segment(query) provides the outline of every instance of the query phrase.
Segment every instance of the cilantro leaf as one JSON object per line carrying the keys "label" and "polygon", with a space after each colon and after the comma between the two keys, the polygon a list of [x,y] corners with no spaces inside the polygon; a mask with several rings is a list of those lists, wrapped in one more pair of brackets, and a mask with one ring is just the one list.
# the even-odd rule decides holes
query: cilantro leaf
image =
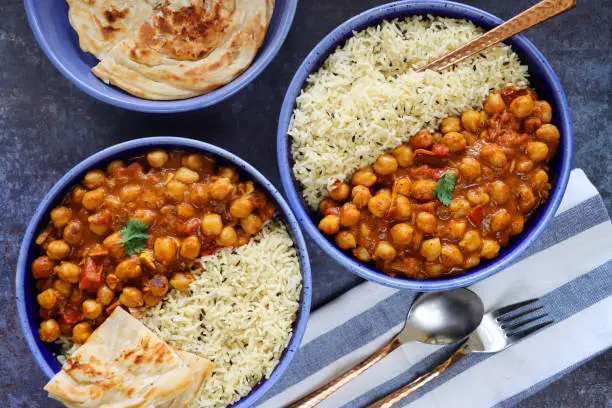
{"label": "cilantro leaf", "polygon": [[438,198],[445,206],[449,206],[452,200],[452,194],[455,187],[456,181],[456,177],[451,173],[447,172],[440,178],[435,187],[434,193]]}
{"label": "cilantro leaf", "polygon": [[149,234],[145,232],[149,226],[142,221],[135,219],[130,219],[126,224],[126,225],[121,231],[121,241],[124,245],[124,250],[127,255],[131,256],[135,253],[140,253],[146,246],[146,242],[149,237]]}

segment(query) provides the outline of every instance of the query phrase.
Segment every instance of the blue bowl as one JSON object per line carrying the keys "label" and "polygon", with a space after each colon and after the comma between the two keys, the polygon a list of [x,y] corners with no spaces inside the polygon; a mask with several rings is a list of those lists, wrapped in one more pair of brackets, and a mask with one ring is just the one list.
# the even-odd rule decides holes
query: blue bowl
{"label": "blue bowl", "polygon": [[37,208],[28,226],[20,249],[16,274],[16,295],[19,318],[26,341],[36,361],[46,376],[51,377],[60,370],[61,366],[53,354],[60,350],[55,345],[41,342],[37,333],[39,322],[38,312],[39,308],[36,300],[35,283],[30,272],[30,265],[39,254],[39,249],[34,242],[37,234],[49,223],[49,211],[59,204],[74,185],[78,184],[89,170],[104,167],[114,159],[128,159],[142,154],[154,148],[175,149],[200,152],[213,156],[221,163],[233,165],[245,176],[256,181],[278,204],[279,212],[298,250],[303,281],[303,286],[297,318],[293,326],[293,332],[290,342],[269,379],[264,379],[246,396],[231,406],[245,408],[251,406],[278,380],[289,364],[298,348],[304,333],[310,309],[312,291],[311,270],[305,241],[296,218],[278,190],[256,169],[240,158],[220,148],[203,142],[178,137],[153,137],[134,140],[110,147],[91,156],[74,167],[53,186]]}
{"label": "blue bowl", "polygon": [[169,101],[155,101],[140,98],[127,93],[118,88],[107,85],[99,79],[91,72],[91,68],[96,65],[98,60],[91,54],[83,52],[79,47],[78,36],[69,23],[67,0],[24,0],[25,7],[30,25],[39,44],[54,66],[67,78],[83,91],[101,101],[130,110],[154,113],[168,113],[189,111],[213,105],[233,95],[252,81],[261,73],[277,54],[288,33],[296,10],[297,0],[277,0],[271,21],[263,44],[249,68],[231,82],[214,91],[204,95],[183,100]]}
{"label": "blue bowl", "polygon": [[396,288],[426,291],[447,290],[470,285],[506,268],[529,247],[549,223],[558,208],[566,188],[571,168],[573,131],[569,106],[558,78],[540,51],[522,35],[517,35],[506,41],[529,68],[531,85],[542,98],[550,102],[554,113],[554,122],[561,132],[560,148],[551,164],[550,176],[553,187],[548,201],[540,206],[526,226],[524,232],[510,241],[509,245],[502,249],[498,257],[461,275],[430,280],[419,280],[391,277],[353,258],[342,251],[318,230],[317,223],[320,217],[309,209],[301,197],[300,186],[293,176],[290,144],[287,132],[296,99],[306,82],[307,77],[318,69],[329,55],[349,38],[354,30],[358,31],[386,20],[426,14],[466,19],[486,29],[490,29],[502,23],[498,17],[471,6],[447,1],[430,1],[407,0],[390,3],[371,9],[350,19],[328,34],[311,52],[298,69],[286,93],[280,116],[277,135],[277,150],[280,175],[289,203],[301,224],[317,244],[330,256],[347,269],[365,279]]}

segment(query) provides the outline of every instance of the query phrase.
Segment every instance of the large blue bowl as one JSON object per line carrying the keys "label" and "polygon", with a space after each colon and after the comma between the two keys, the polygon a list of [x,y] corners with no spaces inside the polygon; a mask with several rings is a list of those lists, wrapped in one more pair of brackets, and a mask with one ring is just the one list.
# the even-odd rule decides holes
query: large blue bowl
{"label": "large blue bowl", "polygon": [[292,359],[301,342],[309,315],[312,291],[311,270],[306,245],[298,223],[292,212],[280,193],[260,172],[240,158],[218,147],[202,142],[188,139],[172,137],[153,137],[130,141],[110,147],[91,156],[74,167],[53,186],[37,208],[28,226],[20,249],[16,274],[16,295],[19,317],[23,332],[29,347],[42,371],[51,378],[61,367],[54,355],[59,350],[55,345],[41,342],[37,333],[39,322],[38,312],[39,308],[36,300],[35,283],[31,275],[30,266],[33,260],[40,254],[38,246],[34,243],[36,236],[49,223],[49,211],[60,203],[73,186],[79,183],[86,172],[98,168],[103,168],[114,159],[127,159],[140,155],[154,148],[174,149],[204,153],[215,157],[219,163],[234,165],[245,178],[253,179],[278,203],[279,213],[298,249],[303,283],[300,306],[290,342],[269,379],[264,379],[246,396],[231,406],[245,408],[251,406],[278,380]]}
{"label": "large blue bowl", "polygon": [[558,78],[540,51],[521,34],[506,40],[529,68],[531,84],[542,98],[550,102],[554,113],[553,123],[557,125],[561,134],[560,148],[551,164],[551,178],[553,187],[548,201],[539,208],[527,224],[523,233],[511,240],[508,246],[502,249],[498,257],[458,276],[422,281],[389,276],[353,258],[341,250],[318,230],[317,224],[320,217],[309,209],[301,197],[300,186],[293,176],[289,137],[287,131],[296,100],[308,76],[320,67],[330,53],[349,38],[354,30],[360,30],[387,20],[427,14],[466,19],[486,29],[490,29],[504,22],[497,17],[474,7],[447,1],[429,1],[408,0],[391,3],[371,9],[350,19],[331,32],[311,51],[297,71],[286,94],[280,115],[277,137],[278,162],[282,183],[290,205],[301,224],[317,244],[330,256],[350,271],[368,280],[392,287],[425,291],[446,290],[470,285],[506,268],[524,252],[542,232],[554,215],[562,199],[569,177],[572,159],[572,125],[570,112],[566,98]]}
{"label": "large blue bowl", "polygon": [[25,7],[30,25],[39,44],[54,66],[67,78],[83,91],[100,100],[113,105],[131,110],[154,113],[167,113],[189,111],[206,107],[217,103],[231,96],[247,85],[261,73],[277,54],[288,33],[296,10],[297,0],[277,0],[271,21],[263,44],[249,68],[231,82],[214,91],[204,95],[183,100],[169,101],[156,101],[143,99],[129,94],[118,88],[107,85],[96,77],[90,70],[97,63],[97,59],[91,54],[83,52],[79,47],[78,36],[69,23],[68,14],[68,6],[66,0],[24,0]]}

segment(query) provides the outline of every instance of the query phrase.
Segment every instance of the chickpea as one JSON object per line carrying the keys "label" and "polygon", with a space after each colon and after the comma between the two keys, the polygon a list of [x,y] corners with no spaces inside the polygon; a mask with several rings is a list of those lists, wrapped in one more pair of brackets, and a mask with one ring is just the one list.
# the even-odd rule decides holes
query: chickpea
{"label": "chickpea", "polygon": [[429,148],[433,143],[434,139],[429,129],[423,128],[418,131],[409,141],[410,148],[417,149],[421,148],[425,149]]}
{"label": "chickpea", "polygon": [[495,212],[492,216],[490,225],[493,232],[498,232],[502,231],[506,229],[510,226],[511,222],[511,216],[505,208],[502,208]]}
{"label": "chickpea", "polygon": [[162,297],[165,296],[169,289],[169,284],[168,279],[164,276],[160,274],[156,274],[150,281],[150,288],[153,295]]}
{"label": "chickpea", "polygon": [[[131,280],[139,278],[142,274],[142,268],[140,264],[140,260],[137,256],[133,256],[121,262],[115,269],[115,274],[120,280],[125,281]],[[161,239],[157,238],[155,245],[157,250],[157,242]],[[159,257],[157,258],[161,261]]]}
{"label": "chickpea", "polygon": [[47,248],[46,253],[48,257],[54,260],[62,260],[66,259],[69,255],[71,250],[70,246],[63,240],[55,240],[50,242]]}
{"label": "chickpea", "polygon": [[238,179],[238,175],[234,168],[228,167],[219,167],[218,172],[218,176],[222,178],[226,178],[228,180],[233,183],[237,181]]}
{"label": "chickpea", "polygon": [[155,305],[159,303],[163,298],[159,296],[155,296],[152,292],[147,292],[143,295],[143,299],[145,307],[150,307]]}
{"label": "chickpea", "polygon": [[459,217],[464,217],[469,215],[471,208],[469,201],[464,198],[459,197],[457,198],[453,198],[448,208],[454,217],[458,218]]}
{"label": "chickpea", "polygon": [[374,256],[375,259],[381,259],[385,261],[391,261],[396,257],[397,253],[395,248],[389,243],[385,241],[380,241],[375,249]]}
{"label": "chickpea", "polygon": [[55,265],[55,262],[47,256],[40,256],[33,261],[31,266],[32,270],[32,274],[35,279],[40,279],[49,277],[52,273]]}
{"label": "chickpea", "polygon": [[446,270],[446,269],[442,264],[436,263],[426,262],[423,264],[423,268],[429,277],[433,278],[441,276]]}
{"label": "chickpea", "polygon": [[540,119],[535,117],[529,117],[524,120],[523,128],[526,133],[531,133],[536,131],[540,128],[542,124]]}
{"label": "chickpea", "polygon": [[168,265],[175,260],[178,247],[177,241],[170,237],[160,237],[155,240],[154,245],[154,250],[155,258],[163,264]]}
{"label": "chickpea", "polygon": [[435,187],[437,183],[433,180],[418,180],[413,182],[411,193],[411,197],[418,200],[424,200],[428,201],[433,200]]}
{"label": "chickpea", "polygon": [[445,237],[450,240],[456,241],[461,239],[464,235],[467,228],[467,222],[464,220],[458,220],[454,219],[449,221],[445,229]]}
{"label": "chickpea", "polygon": [[105,173],[101,170],[92,170],[87,173],[84,177],[83,183],[89,190],[94,189],[100,187],[104,184],[105,180]]}
{"label": "chickpea", "polygon": [[171,180],[166,186],[166,190],[165,192],[166,196],[175,201],[178,202],[184,201],[186,192],[188,188],[187,185],[177,180]]}
{"label": "chickpea", "polygon": [[322,214],[326,214],[328,210],[329,210],[333,209],[337,207],[338,203],[332,199],[328,197],[322,200],[319,205],[319,210]]}
{"label": "chickpea", "polygon": [[549,123],[552,119],[552,109],[550,105],[547,101],[539,100],[534,102],[534,112],[540,119],[545,124]]}
{"label": "chickpea", "polygon": [[551,143],[557,143],[560,138],[560,133],[558,129],[555,125],[549,124],[543,124],[536,132],[536,138],[544,142]]}
{"label": "chickpea", "polygon": [[414,158],[414,154],[412,150],[408,145],[402,145],[395,148],[392,152],[397,161],[399,166],[406,167],[410,166],[413,162]]}
{"label": "chickpea", "polygon": [[83,200],[84,195],[87,191],[84,187],[80,186],[75,186],[71,193],[71,202],[75,204],[78,204],[82,203],[82,198]]}
{"label": "chickpea", "polygon": [[458,245],[466,251],[471,252],[478,250],[480,248],[482,241],[479,232],[475,230],[471,230],[466,232],[463,238]]}
{"label": "chickpea", "polygon": [[422,256],[431,262],[438,258],[441,253],[441,244],[440,239],[436,237],[436,238],[429,239],[422,242],[420,252]]}
{"label": "chickpea", "polygon": [[78,283],[81,270],[77,264],[70,262],[63,262],[54,269],[57,275],[63,280],[69,283],[75,284]]}
{"label": "chickpea", "polygon": [[340,217],[336,215],[331,214],[324,217],[319,223],[318,228],[324,233],[328,235],[336,234],[340,228]]}
{"label": "chickpea", "polygon": [[52,288],[56,290],[62,298],[66,299],[69,298],[72,293],[73,288],[72,284],[61,279],[57,279],[53,281]]}
{"label": "chickpea", "polygon": [[393,242],[397,245],[407,245],[411,242],[414,231],[413,227],[405,223],[398,223],[392,227],[390,231]]}
{"label": "chickpea", "polygon": [[499,93],[491,93],[485,100],[484,105],[484,109],[487,114],[491,116],[502,112],[506,107],[502,97]]}
{"label": "chickpea", "polygon": [[200,183],[194,183],[191,186],[189,197],[190,196],[191,203],[197,206],[201,206],[206,204],[209,200],[209,189],[208,185]]}
{"label": "chickpea", "polygon": [[493,167],[502,168],[507,164],[507,158],[504,152],[496,146],[488,145],[483,147],[481,151],[481,155],[487,159],[487,160]]}
{"label": "chickpea", "polygon": [[155,168],[159,168],[165,165],[168,160],[168,155],[166,151],[160,149],[158,150],[154,150],[148,153],[147,153],[146,157],[147,161],[151,167]]}
{"label": "chickpea", "polygon": [[361,185],[367,187],[373,186],[377,182],[377,178],[373,171],[371,167],[367,167],[356,171],[352,178],[352,185],[354,186]]}
{"label": "chickpea", "polygon": [[490,200],[490,196],[485,192],[483,188],[479,187],[469,189],[466,195],[467,200],[473,205],[476,206],[480,205],[481,206],[488,204]]}
{"label": "chickpea", "polygon": [[131,183],[124,186],[120,189],[119,193],[119,197],[121,201],[126,202],[130,202],[134,200],[139,197],[142,193],[142,188],[140,185]]}
{"label": "chickpea", "polygon": [[544,143],[535,141],[527,143],[527,153],[530,159],[535,162],[540,162],[546,160],[549,152],[548,146]]}
{"label": "chickpea", "polygon": [[91,231],[96,235],[103,236],[107,234],[111,224],[112,224],[112,216],[109,210],[101,210],[103,211],[94,214],[88,217],[89,229]]}
{"label": "chickpea", "polygon": [[510,227],[510,235],[517,235],[521,233],[523,231],[525,219],[522,215],[517,215],[512,218],[512,221]]}
{"label": "chickpea", "polygon": [[534,166],[534,162],[526,158],[523,159],[520,159],[516,164],[516,169],[517,171],[522,173],[526,173],[532,170]]}
{"label": "chickpea", "polygon": [[358,185],[353,188],[351,193],[352,201],[357,208],[362,208],[368,205],[369,201],[372,197],[372,196],[368,187],[362,185]]}
{"label": "chickpea", "polygon": [[201,245],[199,240],[197,236],[192,235],[184,239],[181,245],[180,250],[180,254],[183,258],[193,260],[197,258],[200,252]]}
{"label": "chickpea", "polygon": [[332,188],[329,193],[331,198],[334,200],[339,201],[345,200],[349,195],[351,190],[349,185],[345,183],[338,182],[337,181]]}
{"label": "chickpea", "polygon": [[193,282],[194,278],[192,274],[187,272],[188,273],[175,273],[170,280],[170,285],[174,288],[178,290],[187,290],[192,282]]}
{"label": "chickpea", "polygon": [[481,174],[481,166],[479,161],[474,158],[470,157],[464,157],[460,163],[459,163],[458,167],[463,177],[471,181],[477,179]]}
{"label": "chickpea", "polygon": [[109,273],[106,278],[105,283],[106,281],[106,284],[110,289],[115,290],[119,288],[121,282],[117,276],[113,273]]}
{"label": "chickpea", "polygon": [[123,161],[121,160],[115,160],[108,164],[107,169],[107,173],[112,175],[113,174],[115,170],[125,167],[125,165]]}
{"label": "chickpea", "polygon": [[336,243],[338,247],[344,250],[356,248],[357,245],[355,236],[351,232],[347,231],[341,231],[336,234],[335,239]]}
{"label": "chickpea", "polygon": [[72,334],[72,339],[74,343],[79,344],[84,344],[91,335],[93,331],[91,324],[88,322],[80,322],[73,327]]}
{"label": "chickpea", "polygon": [[119,209],[121,205],[121,201],[119,197],[112,195],[107,195],[105,198],[103,205],[106,209]]}
{"label": "chickpea", "polygon": [[396,172],[398,168],[398,162],[394,156],[390,154],[384,154],[379,156],[375,162],[373,166],[374,171],[378,174],[383,176],[392,174]]}
{"label": "chickpea", "polygon": [[254,208],[253,204],[251,200],[248,196],[244,196],[238,198],[231,203],[230,210],[230,214],[235,218],[244,218],[253,212]]}
{"label": "chickpea", "polygon": [[517,190],[518,196],[518,203],[519,207],[524,213],[528,213],[535,207],[536,203],[536,198],[531,188],[525,185],[520,185]]}
{"label": "chickpea", "polygon": [[42,309],[52,309],[57,305],[60,298],[58,291],[52,288],[49,288],[37,295],[37,300],[39,304]]}
{"label": "chickpea", "polygon": [[533,188],[537,190],[541,190],[545,189],[548,185],[549,178],[547,172],[542,169],[538,169],[532,176],[532,182]]}
{"label": "chickpea", "polygon": [[484,239],[482,242],[482,246],[480,254],[480,256],[487,259],[491,259],[495,257],[498,253],[500,249],[500,245],[497,241],[488,239]]}
{"label": "chickpea", "polygon": [[49,319],[42,322],[39,327],[38,333],[41,341],[50,343],[56,341],[59,337],[61,333],[59,323],[54,319]]}
{"label": "chickpea", "polygon": [[83,302],[82,307],[82,312],[84,317],[88,319],[93,320],[100,316],[102,312],[102,304],[93,299],[88,299]]}
{"label": "chickpea", "polygon": [[101,207],[104,202],[105,198],[105,194],[103,189],[99,188],[94,190],[86,192],[83,196],[82,200],[82,204],[85,209],[92,211],[97,209]]}
{"label": "chickpea", "polygon": [[186,167],[180,167],[175,174],[174,179],[187,184],[191,184],[200,181],[200,176],[197,172],[190,169]]}
{"label": "chickpea", "polygon": [[360,218],[360,212],[354,204],[350,203],[345,203],[340,210],[340,224],[345,227],[349,227],[357,225]]}
{"label": "chickpea", "polygon": [[494,201],[498,204],[503,204],[507,202],[510,197],[510,190],[507,184],[500,180],[497,180],[491,184],[491,195]]}
{"label": "chickpea", "polygon": [[60,206],[53,209],[50,214],[51,221],[56,228],[61,228],[65,226],[69,221],[72,215],[72,211],[68,208],[64,206]]}
{"label": "chickpea", "polygon": [[205,168],[208,164],[210,168],[213,163],[208,159],[202,155],[198,154],[190,154],[182,159],[182,164],[193,170],[201,170]]}
{"label": "chickpea", "polygon": [[219,236],[216,241],[217,245],[224,247],[230,247],[235,245],[237,241],[237,234],[234,228],[229,226],[223,228]]}
{"label": "chickpea", "polygon": [[380,218],[382,218],[386,216],[388,212],[391,205],[391,196],[380,192],[370,199],[368,203],[368,209],[373,216]]}
{"label": "chickpea", "polygon": [[262,229],[263,223],[262,219],[258,215],[254,214],[251,214],[244,218],[240,220],[240,224],[243,230],[247,233],[253,235],[260,231]]}
{"label": "chickpea", "polygon": [[464,269],[468,269],[473,268],[479,265],[480,263],[480,257],[477,253],[473,253],[468,255],[465,257],[463,265],[462,265]]}
{"label": "chickpea", "polygon": [[412,182],[411,181],[408,177],[402,177],[395,180],[394,188],[396,189],[397,193],[405,196],[409,196],[411,191]]}
{"label": "chickpea", "polygon": [[222,200],[229,196],[232,192],[235,186],[226,178],[222,177],[214,181],[210,189],[210,194],[213,199],[218,200]]}
{"label": "chickpea", "polygon": [[122,292],[119,298],[119,302],[124,306],[134,308],[138,307],[142,307],[144,303],[143,298],[142,292],[138,288],[134,287],[128,287],[123,288]]}
{"label": "chickpea", "polygon": [[63,238],[68,244],[72,245],[76,245],[80,243],[82,236],[82,230],[83,230],[81,222],[78,220],[71,220],[65,227],[63,233]]}
{"label": "chickpea", "polygon": [[210,214],[206,214],[202,219],[202,223],[201,227],[203,234],[211,236],[215,236],[220,234],[223,227],[221,215],[212,213]]}
{"label": "chickpea", "polygon": [[453,116],[443,119],[440,125],[440,129],[441,133],[446,134],[452,132],[457,132],[461,131],[461,122],[459,118],[454,116]]}
{"label": "chickpea", "polygon": [[107,306],[113,301],[115,294],[113,290],[106,285],[103,285],[98,289],[97,294],[97,301],[101,304],[105,306]]}
{"label": "chickpea", "polygon": [[436,218],[433,214],[426,212],[419,212],[416,218],[416,226],[423,231],[429,234],[434,234],[437,225]]}
{"label": "chickpea", "polygon": [[353,255],[359,260],[363,262],[368,262],[372,259],[368,251],[365,247],[359,246],[353,250]]}
{"label": "chickpea", "polygon": [[440,256],[440,260],[442,264],[447,267],[451,267],[453,266],[462,264],[464,261],[464,257],[461,251],[457,246],[453,244],[448,244],[446,243],[442,245]]}
{"label": "chickpea", "polygon": [[410,216],[411,212],[410,200],[402,195],[397,196],[394,209],[395,209],[395,218],[402,219],[408,218]]}
{"label": "chickpea", "polygon": [[481,125],[481,114],[477,111],[473,110],[469,110],[462,113],[461,118],[461,124],[463,128],[471,132],[477,132]]}
{"label": "chickpea", "polygon": [[509,108],[509,111],[519,118],[524,118],[528,116],[532,113],[534,106],[534,102],[530,95],[523,95],[519,96],[512,101]]}
{"label": "chickpea", "polygon": [[464,150],[466,146],[467,142],[465,137],[462,133],[454,132],[450,132],[445,134],[441,141],[442,144],[446,145],[451,153],[459,152]]}

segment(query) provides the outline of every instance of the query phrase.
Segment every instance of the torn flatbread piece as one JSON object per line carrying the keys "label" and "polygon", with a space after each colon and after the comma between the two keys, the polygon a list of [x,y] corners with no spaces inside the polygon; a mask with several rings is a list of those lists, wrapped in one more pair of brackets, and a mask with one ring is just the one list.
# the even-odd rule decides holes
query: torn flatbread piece
{"label": "torn flatbread piece", "polygon": [[51,397],[61,402],[69,408],[86,408],[101,407],[110,408],[165,407],[186,405],[191,401],[210,372],[213,364],[206,360],[188,353],[175,351],[139,321],[119,306],[113,313],[66,362],[59,373],[54,376],[44,388]]}

